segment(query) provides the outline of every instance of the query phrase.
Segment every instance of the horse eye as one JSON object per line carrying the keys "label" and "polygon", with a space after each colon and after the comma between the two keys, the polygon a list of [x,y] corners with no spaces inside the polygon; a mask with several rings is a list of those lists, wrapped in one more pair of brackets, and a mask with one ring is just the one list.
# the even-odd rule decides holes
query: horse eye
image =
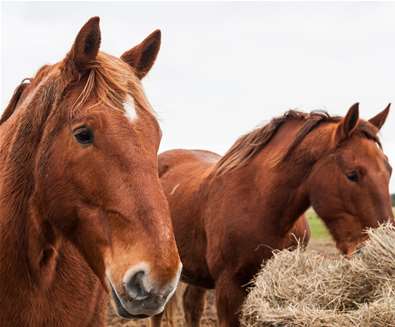
{"label": "horse eye", "polygon": [[357,171],[355,170],[353,171],[352,171],[346,174],[347,178],[351,181],[354,182],[358,182],[359,178],[359,175]]}
{"label": "horse eye", "polygon": [[90,128],[86,127],[81,127],[74,130],[73,134],[78,143],[86,145],[88,144],[92,144],[94,139],[93,131]]}

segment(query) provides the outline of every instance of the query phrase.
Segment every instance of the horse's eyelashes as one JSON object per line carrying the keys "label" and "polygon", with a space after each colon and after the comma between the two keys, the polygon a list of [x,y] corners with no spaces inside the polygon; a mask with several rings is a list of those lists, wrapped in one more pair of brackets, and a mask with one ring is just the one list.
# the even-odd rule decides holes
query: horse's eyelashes
{"label": "horse's eyelashes", "polygon": [[79,143],[84,145],[91,144],[93,143],[94,137],[93,131],[89,128],[84,126],[84,127],[77,128],[73,133],[75,138],[77,141]]}

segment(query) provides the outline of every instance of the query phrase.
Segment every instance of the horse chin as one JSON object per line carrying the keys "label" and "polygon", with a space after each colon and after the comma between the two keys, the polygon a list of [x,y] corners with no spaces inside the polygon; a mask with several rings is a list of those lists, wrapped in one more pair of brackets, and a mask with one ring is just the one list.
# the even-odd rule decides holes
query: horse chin
{"label": "horse chin", "polygon": [[345,257],[350,258],[357,254],[361,253],[364,243],[367,239],[369,237],[365,236],[364,237],[360,237],[356,240],[351,242],[350,241],[337,243],[337,246],[340,251]]}
{"label": "horse chin", "polygon": [[112,299],[112,303],[116,313],[121,318],[129,320],[133,320],[144,319],[157,314],[161,313],[164,309],[164,304],[158,306],[156,301],[152,301],[147,305],[146,301],[142,300],[125,301],[118,293],[111,280],[108,280],[111,291]]}

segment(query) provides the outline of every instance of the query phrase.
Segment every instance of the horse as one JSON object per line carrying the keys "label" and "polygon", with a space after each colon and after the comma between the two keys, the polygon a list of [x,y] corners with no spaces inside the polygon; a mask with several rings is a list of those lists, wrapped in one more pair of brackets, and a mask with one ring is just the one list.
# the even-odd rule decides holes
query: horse
{"label": "horse", "polygon": [[126,319],[143,318],[160,312],[175,290],[181,271],[181,264],[172,230],[169,208],[159,180],[157,153],[161,137],[161,132],[156,116],[145,95],[140,81],[148,72],[154,63],[160,47],[161,35],[159,29],[118,58],[100,51],[101,36],[98,17],[92,17],[80,30],[70,51],[62,61],[42,67],[32,79],[17,88],[1,119],[0,136],[0,318],[1,326],[64,326],[106,326],[109,298],[117,314]]}
{"label": "horse", "polygon": [[[169,203],[175,236],[183,267],[181,280],[189,284],[184,296],[184,310],[188,326],[198,326],[204,303],[205,289],[215,289],[219,326],[239,326],[238,316],[248,291],[247,287],[264,262],[272,256],[273,249],[284,249],[291,244],[290,233],[294,230],[300,234],[305,228],[305,221],[302,214],[311,206],[323,220],[341,253],[348,256],[357,251],[367,237],[365,229],[393,220],[389,190],[391,167],[381,145],[378,133],[389,113],[389,106],[368,121],[359,118],[359,103],[350,107],[345,117],[331,116],[324,112],[305,113],[297,110],[291,110],[239,138],[223,157],[208,151],[175,149],[159,155],[159,174]],[[154,323],[158,324],[160,317],[155,317]]]}

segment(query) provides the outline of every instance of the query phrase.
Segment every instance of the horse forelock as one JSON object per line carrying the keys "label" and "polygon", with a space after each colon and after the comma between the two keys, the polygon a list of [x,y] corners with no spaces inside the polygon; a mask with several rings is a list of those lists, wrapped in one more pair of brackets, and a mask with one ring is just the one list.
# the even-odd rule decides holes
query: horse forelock
{"label": "horse forelock", "polygon": [[133,72],[131,67],[120,59],[101,52],[97,56],[96,60],[91,63],[84,86],[72,105],[72,109],[69,115],[74,116],[84,109],[85,105],[93,98],[96,100],[87,109],[100,105],[126,113],[125,111],[124,104],[128,97],[131,96],[140,109],[154,113],[144,93],[143,89],[139,80]]}
{"label": "horse forelock", "polygon": [[[327,112],[319,110],[308,113],[295,110],[289,110],[282,115],[274,118],[267,124],[252,131],[240,137],[217,163],[213,171],[216,177],[244,166],[248,163],[266,147],[277,133],[281,126],[288,122],[295,121],[300,121],[304,123],[298,131],[292,142],[285,148],[277,163],[285,162],[291,156],[306,137],[314,130],[324,123],[339,123],[343,117],[337,116],[330,116]],[[380,141],[377,135],[378,131],[374,126],[364,120],[360,120],[356,129],[353,134],[369,139],[375,142],[381,147]]]}
{"label": "horse forelock", "polygon": [[[35,111],[36,115],[42,115],[42,107],[54,102],[54,98],[43,96],[37,99],[36,92],[38,88],[46,88],[53,87],[53,84],[57,84],[56,89],[56,94],[62,94],[61,100],[65,101],[71,90],[78,89],[78,95],[66,109],[68,111],[67,118],[71,119],[82,111],[101,105],[105,107],[125,112],[124,104],[131,95],[138,108],[149,112],[154,113],[145,95],[140,82],[129,65],[118,58],[113,57],[104,53],[99,53],[95,61],[91,62],[85,74],[72,73],[67,60],[54,65],[46,65],[39,69],[34,78],[25,78],[16,88],[13,95],[0,120],[0,124],[6,121],[13,114],[17,107],[29,107],[29,111]],[[38,105],[36,106],[29,105],[34,99]]]}

